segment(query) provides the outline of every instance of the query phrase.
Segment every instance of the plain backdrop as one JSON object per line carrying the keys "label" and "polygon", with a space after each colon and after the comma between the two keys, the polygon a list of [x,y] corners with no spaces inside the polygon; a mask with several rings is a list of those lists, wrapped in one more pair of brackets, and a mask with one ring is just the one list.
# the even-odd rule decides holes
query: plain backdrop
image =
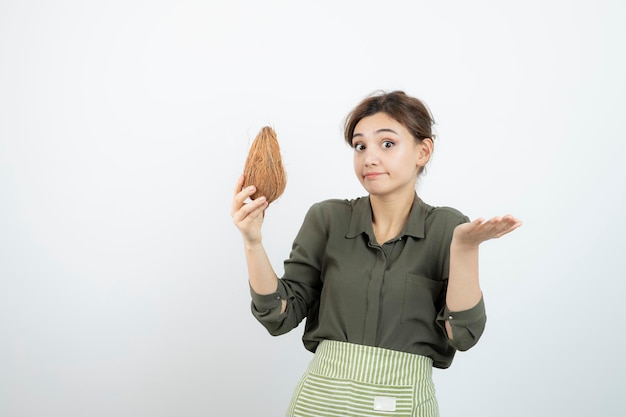
{"label": "plain backdrop", "polygon": [[626,4],[622,1],[370,1],[4,0],[0,4],[0,417],[140,416],[281,416],[312,355],[301,346],[302,327],[274,339],[252,318],[241,238],[230,217],[231,195],[251,142],[263,125],[272,125],[277,131],[288,176],[287,192],[267,210],[263,242],[279,275],[308,206],[326,198],[356,198],[364,193],[352,171],[352,150],[342,142],[342,122],[353,106],[373,91],[401,89],[424,100],[435,116],[437,137],[434,157],[417,191],[428,204],[453,206],[473,218],[514,213],[525,225],[509,237],[485,243],[481,250],[481,281],[488,311],[487,331],[475,349],[457,355],[451,369],[434,371],[442,416],[625,416],[624,297],[626,106]]}

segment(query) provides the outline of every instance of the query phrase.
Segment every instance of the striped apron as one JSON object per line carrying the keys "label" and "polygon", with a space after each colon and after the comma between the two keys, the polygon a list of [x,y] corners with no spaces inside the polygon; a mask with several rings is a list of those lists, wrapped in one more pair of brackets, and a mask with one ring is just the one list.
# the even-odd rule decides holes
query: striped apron
{"label": "striped apron", "polygon": [[327,340],[320,343],[306,373],[297,386],[287,412],[287,417],[303,417],[350,416],[359,417],[374,416],[438,417],[439,415],[432,375],[432,359],[423,356],[380,348]]}

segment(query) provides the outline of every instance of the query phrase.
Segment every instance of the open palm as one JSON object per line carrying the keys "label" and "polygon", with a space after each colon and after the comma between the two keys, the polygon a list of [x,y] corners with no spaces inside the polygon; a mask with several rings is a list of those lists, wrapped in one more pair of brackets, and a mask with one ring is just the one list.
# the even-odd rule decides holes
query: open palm
{"label": "open palm", "polygon": [[482,217],[470,222],[459,225],[455,228],[453,238],[457,244],[465,246],[476,246],[485,241],[501,237],[511,232],[521,226],[522,222],[518,219],[511,215],[506,215],[502,217],[494,217],[486,221]]}

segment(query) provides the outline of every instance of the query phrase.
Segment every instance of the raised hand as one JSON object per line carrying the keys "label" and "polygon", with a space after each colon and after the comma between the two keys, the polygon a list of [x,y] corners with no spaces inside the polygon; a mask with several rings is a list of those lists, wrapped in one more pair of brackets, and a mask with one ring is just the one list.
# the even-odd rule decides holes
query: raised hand
{"label": "raised hand", "polygon": [[253,185],[243,189],[244,178],[242,174],[237,181],[233,195],[231,214],[233,222],[240,231],[244,240],[247,245],[256,244],[261,242],[261,229],[263,222],[264,210],[269,206],[264,196],[259,197],[253,200],[247,201],[256,190]]}
{"label": "raised hand", "polygon": [[453,243],[461,247],[477,247],[483,242],[492,239],[498,238],[507,234],[513,231],[523,224],[520,220],[511,215],[506,215],[502,217],[495,217],[485,221],[481,217],[469,223],[465,223],[457,226],[454,231],[453,236]]}

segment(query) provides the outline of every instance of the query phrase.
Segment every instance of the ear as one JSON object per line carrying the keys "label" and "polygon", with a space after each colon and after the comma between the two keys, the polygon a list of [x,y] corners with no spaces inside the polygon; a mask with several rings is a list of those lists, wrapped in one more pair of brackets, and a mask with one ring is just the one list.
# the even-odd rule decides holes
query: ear
{"label": "ear", "polygon": [[417,162],[419,166],[424,167],[428,162],[432,154],[434,147],[434,141],[430,138],[424,138],[418,145],[418,158]]}

